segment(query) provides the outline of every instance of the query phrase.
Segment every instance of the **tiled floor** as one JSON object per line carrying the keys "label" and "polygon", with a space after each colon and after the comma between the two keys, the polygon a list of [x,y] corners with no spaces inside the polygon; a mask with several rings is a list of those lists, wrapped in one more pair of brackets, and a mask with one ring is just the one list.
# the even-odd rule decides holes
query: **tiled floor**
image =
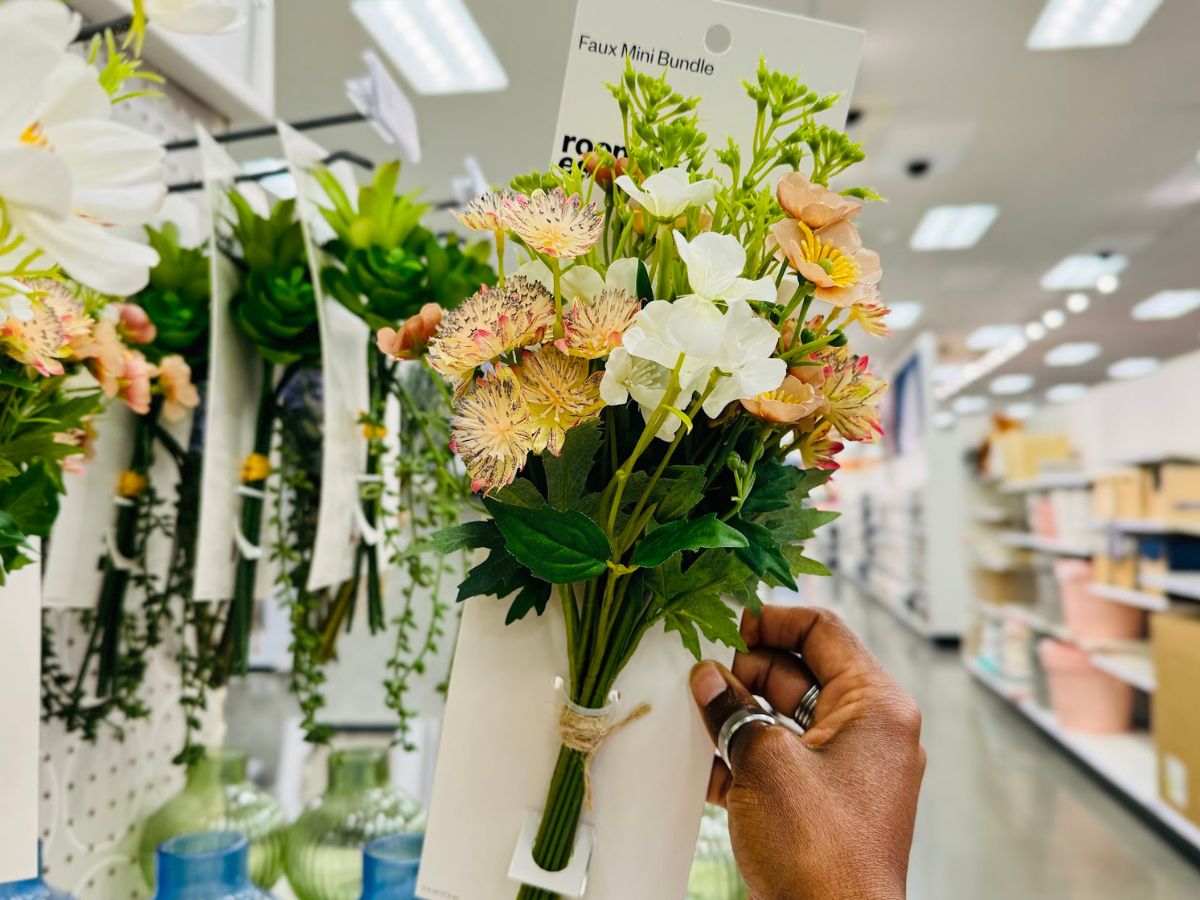
{"label": "tiled floor", "polygon": [[917,637],[884,610],[847,587],[836,590],[828,604],[842,612],[892,672],[916,698],[924,711],[924,740],[929,756],[911,868],[909,896],[915,900],[1195,900],[1200,897],[1200,870],[1186,860],[966,673],[955,651],[938,650]]}

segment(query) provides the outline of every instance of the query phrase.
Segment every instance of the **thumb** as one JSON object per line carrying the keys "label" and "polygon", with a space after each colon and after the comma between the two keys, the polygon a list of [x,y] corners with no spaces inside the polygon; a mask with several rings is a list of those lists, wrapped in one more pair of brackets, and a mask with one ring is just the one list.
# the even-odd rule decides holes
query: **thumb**
{"label": "thumb", "polygon": [[[714,662],[706,661],[697,665],[692,671],[690,681],[693,695],[715,745],[722,727],[732,714],[743,709],[760,713],[764,710],[745,686],[723,666]],[[729,750],[731,756],[735,756],[749,741],[745,740],[746,734],[744,730],[735,737]]]}

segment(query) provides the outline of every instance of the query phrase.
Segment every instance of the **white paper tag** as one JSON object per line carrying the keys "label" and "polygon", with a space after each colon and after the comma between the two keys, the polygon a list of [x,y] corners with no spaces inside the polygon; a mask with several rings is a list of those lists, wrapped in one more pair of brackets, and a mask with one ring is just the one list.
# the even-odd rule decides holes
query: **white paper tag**
{"label": "white paper tag", "polygon": [[[238,287],[238,271],[217,247],[218,227],[232,215],[226,195],[238,166],[201,126],[196,127],[203,166],[205,186],[211,218],[209,223],[211,292],[210,359],[205,414],[201,501],[199,515],[194,595],[198,601],[220,601],[232,598],[238,553],[234,536],[241,514],[242,497],[238,492],[242,462],[253,449],[256,413],[262,378],[262,365],[256,350],[230,319],[230,303]],[[260,587],[264,575],[260,570]]]}
{"label": "white paper tag", "polygon": [[41,638],[40,565],[35,551],[34,562],[8,575],[7,584],[0,588],[0,691],[0,722],[4,723],[0,747],[0,772],[6,773],[0,784],[0,883],[29,879],[37,875],[38,799]]}
{"label": "white paper tag", "polygon": [[551,891],[566,897],[576,898],[583,897],[586,892],[595,832],[586,822],[578,826],[568,866],[561,871],[551,872],[541,869],[533,858],[533,847],[543,814],[539,811],[530,811],[527,815],[515,849],[508,873],[510,880]]}
{"label": "white paper tag", "polygon": [[795,74],[817,94],[842,93],[841,102],[816,118],[821,124],[843,127],[865,39],[862,31],[781,12],[759,9],[719,0],[579,0],[572,36],[552,157],[554,164],[566,165],[598,147],[624,156],[620,110],[605,84],[620,82],[627,55],[638,70],[657,76],[667,68],[668,82],[682,95],[703,97],[699,112],[710,146],[722,146],[726,133],[748,148],[755,121],[754,102],[747,97],[742,81],[753,80],[761,55],[769,67]]}
{"label": "white paper tag", "polygon": [[277,124],[285,154],[297,185],[298,208],[318,307],[323,371],[323,435],[321,489],[318,524],[307,588],[313,590],[338,585],[352,577],[358,533],[355,510],[360,508],[360,480],[367,455],[367,441],[358,417],[369,407],[369,378],[367,360],[370,330],[366,324],[334,299],[325,298],[320,276],[326,257],[314,241],[313,222],[319,218],[317,195],[321,192],[308,170],[327,156],[321,147],[283,123]]}
{"label": "white paper tag", "polygon": [[415,164],[421,162],[421,149],[416,114],[408,98],[374,51],[368,50],[361,55],[367,70],[364,76],[346,80],[347,95],[357,110],[362,113],[385,141],[398,147],[404,159]]}

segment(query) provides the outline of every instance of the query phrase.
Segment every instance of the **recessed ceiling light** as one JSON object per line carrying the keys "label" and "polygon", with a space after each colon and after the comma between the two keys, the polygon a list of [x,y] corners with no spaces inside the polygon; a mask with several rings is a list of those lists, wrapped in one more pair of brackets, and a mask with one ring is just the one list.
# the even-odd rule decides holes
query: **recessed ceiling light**
{"label": "recessed ceiling light", "polygon": [[952,406],[954,412],[963,415],[977,414],[986,411],[989,405],[989,401],[986,397],[979,395],[964,395],[954,399]]}
{"label": "recessed ceiling light", "polygon": [[1167,290],[1159,293],[1136,305],[1132,311],[1133,318],[1140,321],[1169,320],[1184,316],[1200,308],[1200,290]]}
{"label": "recessed ceiling light", "polygon": [[1089,388],[1085,384],[1069,383],[1065,383],[1050,388],[1046,393],[1046,399],[1051,402],[1056,403],[1065,403],[1073,401],[1082,397],[1088,392]]}
{"label": "recessed ceiling light", "polygon": [[995,378],[989,386],[991,393],[1005,396],[1021,394],[1029,390],[1035,382],[1034,376],[1027,374],[1007,374]]}
{"label": "recessed ceiling light", "polygon": [[990,204],[971,204],[934,207],[926,213],[910,241],[911,249],[918,251],[928,251],[972,248],[979,242],[998,216],[998,207]]}
{"label": "recessed ceiling light", "polygon": [[1120,288],[1120,278],[1115,274],[1107,274],[1099,277],[1096,281],[1096,290],[1103,294],[1113,294]]}
{"label": "recessed ceiling light", "polygon": [[1038,341],[1044,338],[1047,333],[1045,326],[1040,322],[1032,322],[1025,326],[1025,335],[1031,341]]}
{"label": "recessed ceiling light", "polygon": [[1068,342],[1059,345],[1048,352],[1045,357],[1045,363],[1050,366],[1059,367],[1067,367],[1081,365],[1091,361],[1098,357],[1102,350],[1099,344],[1092,342]]}
{"label": "recessed ceiling light", "polygon": [[1132,42],[1160,5],[1163,0],[1049,0],[1027,40],[1028,49],[1041,50],[1122,45]]}
{"label": "recessed ceiling light", "polygon": [[1130,263],[1127,257],[1115,254],[1104,256],[1097,254],[1085,254],[1067,256],[1041,278],[1041,287],[1048,291],[1065,290],[1084,290],[1099,286],[1100,280],[1110,275],[1114,276],[1123,271]]}
{"label": "recessed ceiling light", "polygon": [[953,426],[955,422],[955,417],[953,413],[947,410],[943,410],[936,413],[933,419],[933,424],[940,429],[947,429]]}
{"label": "recessed ceiling light", "polygon": [[977,351],[991,350],[1004,344],[1022,332],[1019,325],[984,325],[970,333],[966,339],[966,345],[970,350]]}
{"label": "recessed ceiling light", "polygon": [[1035,404],[1028,402],[1010,404],[1005,407],[1005,414],[1008,418],[1020,420],[1024,420],[1029,418],[1035,413],[1036,409]]}
{"label": "recessed ceiling light", "polygon": [[1133,379],[1149,374],[1159,368],[1160,360],[1150,357],[1132,357],[1117,362],[1110,366],[1108,370],[1109,377],[1115,379]]}
{"label": "recessed ceiling light", "polygon": [[1066,300],[1066,306],[1069,311],[1073,313],[1082,313],[1088,310],[1090,306],[1090,299],[1088,295],[1084,293],[1077,292],[1069,295]]}
{"label": "recessed ceiling light", "polygon": [[493,50],[462,0],[353,0],[351,6],[355,15],[399,68],[416,91],[422,94],[446,94],[503,90],[508,86],[508,78]]}
{"label": "recessed ceiling light", "polygon": [[912,327],[921,317],[923,310],[922,304],[911,301],[903,301],[891,305],[891,311],[886,320],[893,331],[902,331]]}
{"label": "recessed ceiling light", "polygon": [[1056,309],[1050,309],[1045,312],[1042,318],[1043,324],[1049,329],[1056,329],[1062,327],[1066,321],[1066,315],[1062,310]]}

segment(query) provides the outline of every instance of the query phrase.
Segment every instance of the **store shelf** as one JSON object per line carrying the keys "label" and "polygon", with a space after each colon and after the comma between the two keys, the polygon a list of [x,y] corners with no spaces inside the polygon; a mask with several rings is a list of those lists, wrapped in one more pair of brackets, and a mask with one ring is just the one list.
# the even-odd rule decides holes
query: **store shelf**
{"label": "store shelf", "polygon": [[1095,595],[1114,602],[1158,612],[1167,611],[1170,605],[1166,597],[1131,589],[1095,582],[1090,584],[1090,591]]}
{"label": "store shelf", "polygon": [[1140,690],[1151,693],[1157,690],[1157,680],[1154,666],[1148,646],[1139,652],[1098,652],[1090,654],[1091,661],[1097,668]]}
{"label": "store shelf", "polygon": [[1147,573],[1141,578],[1147,586],[1158,588],[1176,596],[1200,600],[1200,572],[1170,572],[1168,573]]}
{"label": "store shelf", "polygon": [[1097,641],[1079,638],[1060,623],[1052,622],[1028,607],[1013,604],[996,607],[1004,617],[1024,624],[1033,631],[1079,647],[1090,653],[1135,654],[1141,651],[1145,645],[1142,641]]}
{"label": "store shelf", "polygon": [[1156,752],[1151,738],[1143,733],[1112,735],[1088,735],[1075,733],[1063,728],[1053,713],[1037,705],[1033,700],[1006,681],[989,672],[972,659],[965,664],[974,677],[1033,725],[1135,807],[1142,815],[1194,856],[1200,853],[1200,829],[1158,797]]}
{"label": "store shelf", "polygon": [[990,506],[985,506],[975,509],[975,517],[977,521],[986,524],[1003,524],[1013,519],[1013,515],[1011,511],[1002,507]]}
{"label": "store shelf", "polygon": [[1075,557],[1092,557],[1092,551],[1088,548],[1079,545],[1043,538],[1032,533],[1016,531],[1008,531],[1001,534],[1002,541],[1010,546],[1056,555]]}
{"label": "store shelf", "polygon": [[1087,488],[1092,484],[1094,479],[1090,476],[1080,473],[1064,473],[1053,475],[1046,475],[1030,480],[1009,482],[1002,485],[1000,489],[1005,493],[1023,493],[1069,489]]}
{"label": "store shelf", "polygon": [[1200,537],[1200,525],[1176,524],[1153,520],[1135,519],[1119,519],[1117,520],[1103,520],[1094,522],[1093,527],[1098,530],[1113,530],[1127,534],[1140,535],[1176,535]]}

